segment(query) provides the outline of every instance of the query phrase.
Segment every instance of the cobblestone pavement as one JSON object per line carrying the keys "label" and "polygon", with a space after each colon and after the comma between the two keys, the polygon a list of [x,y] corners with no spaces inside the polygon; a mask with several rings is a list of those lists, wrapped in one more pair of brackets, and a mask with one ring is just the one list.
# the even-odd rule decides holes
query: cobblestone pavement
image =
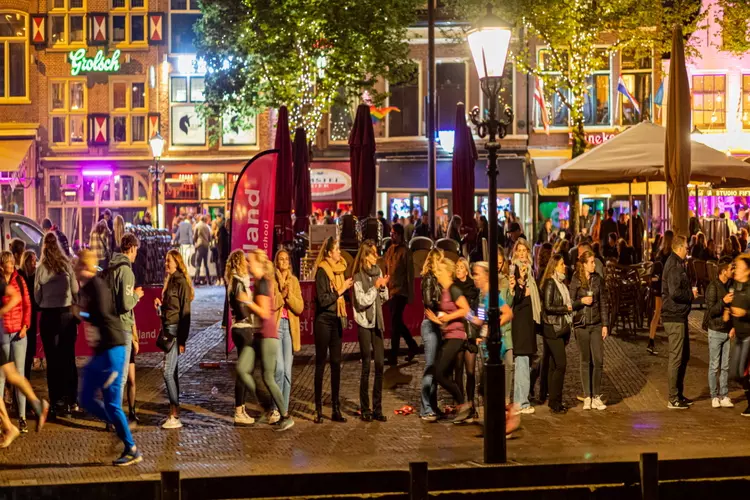
{"label": "cobblestone pavement", "polygon": [[[138,359],[138,391],[141,422],[133,434],[146,459],[142,464],[122,470],[108,464],[122,450],[115,435],[104,432],[103,424],[83,416],[52,423],[40,434],[30,433],[17,439],[10,449],[0,451],[0,486],[12,485],[136,479],[169,469],[179,469],[185,476],[196,476],[405,468],[410,461],[428,461],[431,466],[458,467],[482,463],[481,429],[478,425],[424,424],[417,415],[395,416],[392,411],[408,403],[418,410],[420,377],[423,369],[422,359],[387,372],[387,381],[402,379],[404,383],[384,392],[384,409],[390,417],[387,423],[364,423],[356,419],[360,366],[358,344],[345,344],[342,372],[343,407],[350,420],[346,423],[312,424],[314,353],[310,345],[295,356],[291,410],[297,425],[281,435],[262,425],[239,429],[232,424],[235,353],[224,358],[224,332],[220,326],[223,292],[221,288],[200,288],[194,303],[193,329],[185,353],[179,360],[183,429],[167,431],[159,427],[167,412],[160,354],[141,355]],[[706,336],[699,328],[702,310],[691,315],[691,345],[693,353],[686,380],[686,395],[697,401],[693,409],[673,412],[666,409],[666,339],[660,331],[658,356],[646,355],[644,331],[635,338],[613,336],[605,342],[604,390],[610,407],[604,412],[583,412],[575,397],[580,390],[578,352],[575,340],[567,347],[568,366],[565,384],[565,403],[575,407],[565,416],[552,415],[544,405],[533,415],[524,417],[521,428],[508,443],[509,459],[515,463],[563,462],[595,460],[635,460],[642,451],[658,451],[663,458],[675,458],[746,454],[750,444],[750,419],[739,418],[746,403],[739,403],[735,409],[711,409],[706,378],[708,359]],[[43,372],[34,372],[32,382],[41,394],[46,392]],[[258,417],[262,408],[253,400],[249,403],[250,413]],[[736,401],[742,393],[736,386],[729,393]],[[259,395],[262,402],[268,400],[262,388]]]}

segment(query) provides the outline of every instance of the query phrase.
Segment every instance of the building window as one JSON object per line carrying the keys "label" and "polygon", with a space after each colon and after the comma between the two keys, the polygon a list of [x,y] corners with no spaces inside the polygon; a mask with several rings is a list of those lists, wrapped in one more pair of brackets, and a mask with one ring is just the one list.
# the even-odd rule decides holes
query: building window
{"label": "building window", "polygon": [[147,87],[145,81],[131,80],[122,80],[110,79],[111,131],[110,137],[115,146],[145,146],[147,131],[147,112],[148,104]]}
{"label": "building window", "polygon": [[[514,109],[514,101],[513,99],[515,83],[514,79],[515,71],[515,64],[506,64],[502,78],[502,86],[499,93],[497,108],[497,116],[504,119],[503,111],[506,105]],[[489,99],[481,89],[481,83],[479,91],[482,101],[482,106],[481,111],[484,119],[488,118],[489,114]],[[471,111],[467,106],[467,113]]]}
{"label": "building window", "polygon": [[634,98],[640,107],[640,114],[630,100],[618,90],[618,99],[620,103],[620,120],[622,125],[633,125],[649,119],[653,116],[653,78],[652,74],[653,58],[649,57],[637,58],[634,51],[623,51],[621,55],[621,74],[627,90]]}
{"label": "building window", "polygon": [[194,43],[195,39],[195,34],[193,27],[201,16],[199,8],[199,0],[171,0],[170,7],[170,20],[169,24],[170,34],[170,53],[177,54],[194,54],[196,51]]}
{"label": "building window", "polygon": [[742,128],[746,130],[750,129],[750,74],[743,74],[742,77]]}
{"label": "building window", "polygon": [[110,19],[110,40],[119,46],[136,45],[145,45],[147,41],[147,0],[111,0]]}
{"label": "building window", "polygon": [[389,83],[388,90],[390,94],[388,101],[388,106],[398,107],[398,111],[394,110],[388,114],[388,137],[418,137],[420,133],[420,124],[421,120],[420,107],[421,100],[419,83],[421,74],[419,63],[414,63],[411,68],[409,77],[402,82],[396,83]]}
{"label": "building window", "polygon": [[85,18],[86,8],[86,0],[50,0],[50,8],[48,13],[49,37],[50,46],[63,47],[71,45],[84,45],[86,38]]}
{"label": "building window", "polygon": [[693,126],[701,130],[724,130],[726,126],[726,75],[695,75],[692,77],[693,119]]}
{"label": "building window", "polygon": [[64,80],[50,80],[50,141],[53,146],[85,146],[87,134],[87,122],[86,118],[87,104],[87,91],[85,79],[68,79]]}
{"label": "building window", "polygon": [[197,114],[196,104],[204,101],[205,78],[201,76],[172,76],[170,94],[170,124],[171,144],[178,146],[206,146],[206,139],[205,121]]}
{"label": "building window", "polygon": [[238,146],[253,146],[257,144],[257,116],[252,119],[249,125],[243,126],[240,122],[237,117],[226,113],[222,120],[222,145],[231,147]]}
{"label": "building window", "polygon": [[611,123],[611,115],[610,96],[611,92],[610,77],[611,58],[609,54],[606,50],[602,49],[597,51],[597,56],[600,60],[599,65],[600,69],[594,72],[587,80],[587,92],[584,97],[584,121],[585,125],[594,126],[609,126]]}
{"label": "building window", "polygon": [[[564,88],[555,89],[552,85],[544,85],[544,96],[548,114],[550,127],[569,127],[569,108],[564,104],[563,96],[568,99],[568,91]],[[549,71],[554,66],[551,64],[552,54],[548,49],[540,49],[537,54],[537,65],[542,72],[552,78],[562,76],[559,72]],[[544,127],[538,102],[535,105],[535,126],[539,128]]]}
{"label": "building window", "polygon": [[455,129],[456,105],[459,102],[467,102],[467,67],[464,61],[455,62],[437,61],[436,68],[437,90],[437,131],[450,131]]}
{"label": "building window", "polygon": [[28,16],[22,13],[7,11],[0,11],[0,104],[7,104],[28,101],[29,46],[28,25]]}
{"label": "building window", "polygon": [[348,141],[349,136],[353,123],[353,112],[352,107],[347,100],[345,90],[340,88],[337,96],[329,111],[329,137],[331,142],[340,143]]}

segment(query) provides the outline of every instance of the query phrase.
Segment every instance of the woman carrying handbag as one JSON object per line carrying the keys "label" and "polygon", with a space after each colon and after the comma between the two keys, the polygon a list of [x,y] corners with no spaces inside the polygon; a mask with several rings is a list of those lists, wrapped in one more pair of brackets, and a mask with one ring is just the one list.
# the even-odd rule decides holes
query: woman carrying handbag
{"label": "woman carrying handbag", "polygon": [[165,352],[164,375],[170,406],[170,415],[161,428],[172,429],[183,427],[179,417],[180,410],[179,402],[178,355],[185,353],[185,347],[190,328],[191,314],[191,303],[194,298],[194,290],[191,280],[187,279],[187,270],[179,250],[170,250],[167,254],[165,262],[166,279],[161,299],[155,298],[154,304],[160,314],[163,327],[162,332],[157,341],[157,345]]}
{"label": "woman carrying handbag", "polygon": [[564,283],[566,272],[565,264],[561,255],[557,254],[552,256],[546,268],[542,283],[543,295],[543,335],[544,345],[550,354],[549,363],[549,406],[552,413],[559,414],[565,414],[567,409],[562,402],[562,396],[566,366],[566,356],[565,349],[570,339],[572,320],[572,304],[569,291]]}

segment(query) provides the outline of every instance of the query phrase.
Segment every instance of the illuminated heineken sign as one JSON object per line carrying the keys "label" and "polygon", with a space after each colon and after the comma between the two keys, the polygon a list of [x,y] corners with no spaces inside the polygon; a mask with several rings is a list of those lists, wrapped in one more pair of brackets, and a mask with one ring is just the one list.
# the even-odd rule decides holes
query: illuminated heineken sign
{"label": "illuminated heineken sign", "polygon": [[119,58],[121,53],[120,50],[115,50],[110,57],[106,57],[103,50],[99,50],[93,58],[86,55],[86,49],[81,48],[75,51],[70,52],[68,57],[71,64],[71,75],[76,76],[81,73],[96,72],[105,72],[110,73],[120,71],[120,65]]}

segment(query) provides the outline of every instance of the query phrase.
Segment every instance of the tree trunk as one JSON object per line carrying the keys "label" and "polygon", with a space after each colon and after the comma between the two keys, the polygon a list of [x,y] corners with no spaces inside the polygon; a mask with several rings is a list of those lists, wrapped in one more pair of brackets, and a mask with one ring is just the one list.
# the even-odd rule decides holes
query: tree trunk
{"label": "tree trunk", "polygon": [[[584,131],[584,119],[582,113],[574,118],[574,125],[572,131],[572,150],[571,159],[578,157],[585,152],[586,147],[586,143]],[[580,233],[580,221],[579,216],[580,212],[579,193],[579,186],[569,187],[569,205],[570,209],[569,222],[570,233],[575,236]]]}

